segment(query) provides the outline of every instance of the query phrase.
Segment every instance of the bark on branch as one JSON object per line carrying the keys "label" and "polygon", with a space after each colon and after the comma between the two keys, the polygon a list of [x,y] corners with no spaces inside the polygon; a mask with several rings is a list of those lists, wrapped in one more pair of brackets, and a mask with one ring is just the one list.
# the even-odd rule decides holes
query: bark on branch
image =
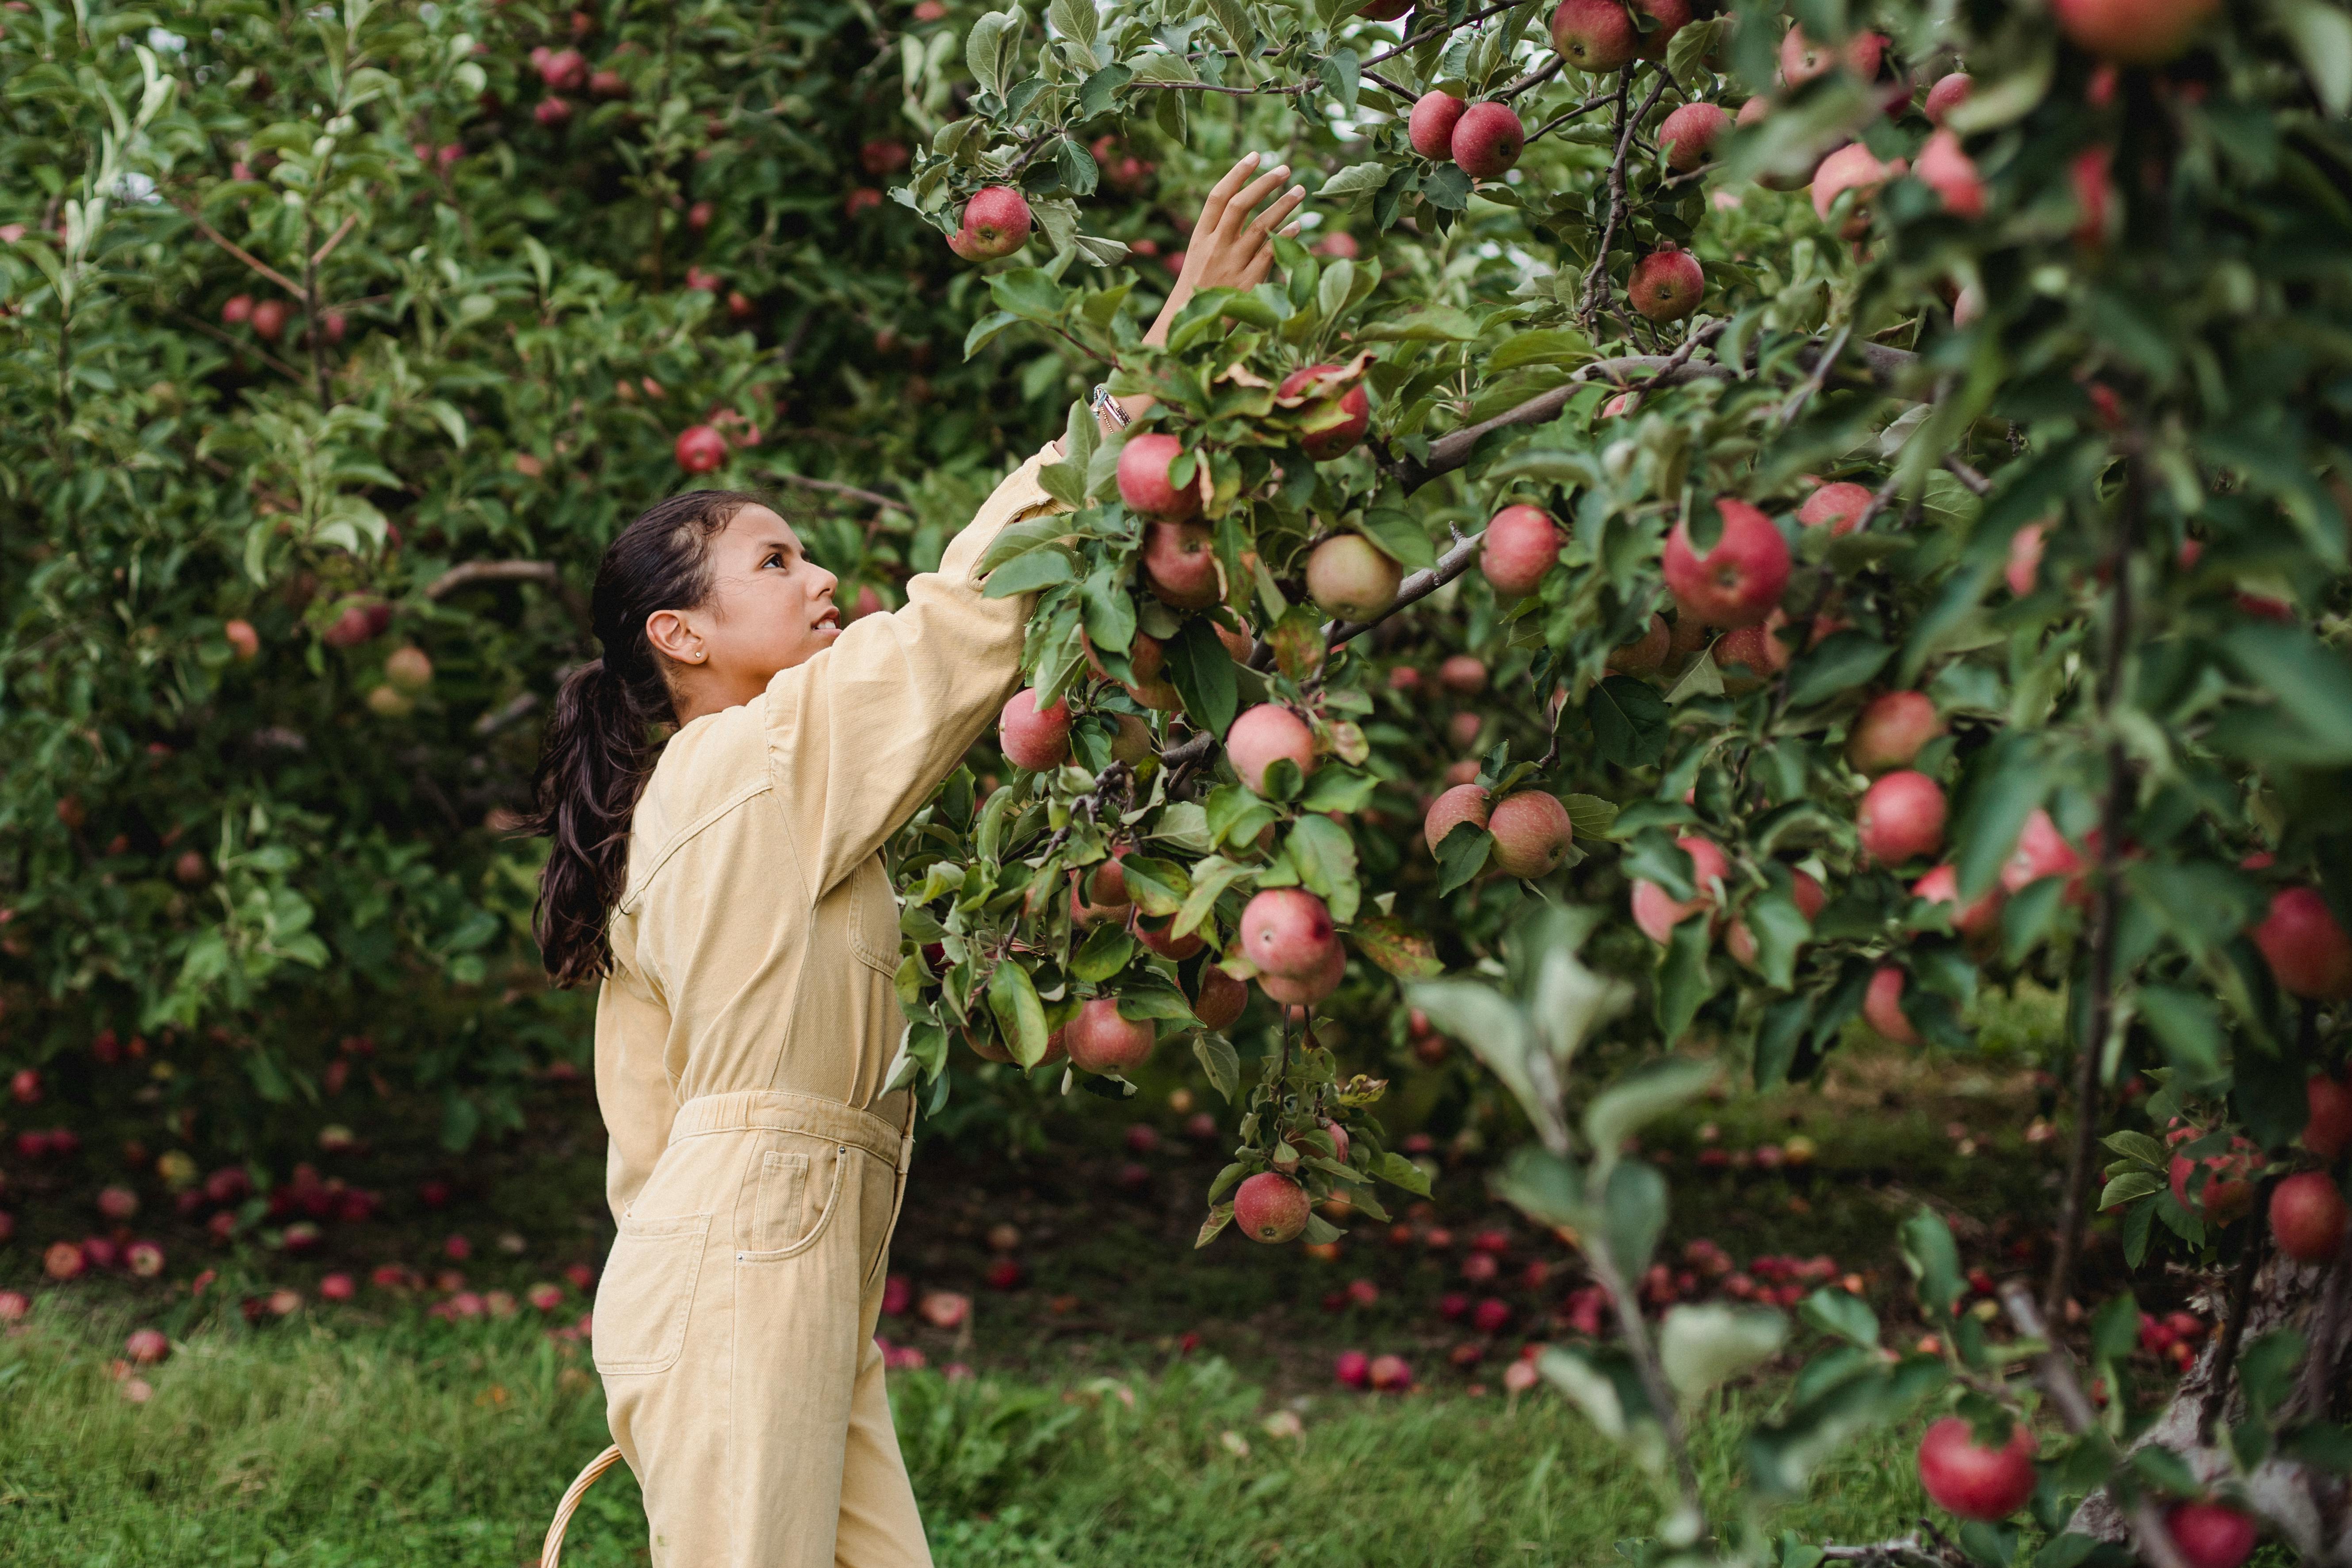
{"label": "bark on branch", "polygon": [[465,562],[447,570],[425,587],[425,597],[436,602],[462,588],[483,583],[535,582],[552,589],[583,630],[593,629],[593,620],[587,602],[564,578],[554,563],[529,560]]}

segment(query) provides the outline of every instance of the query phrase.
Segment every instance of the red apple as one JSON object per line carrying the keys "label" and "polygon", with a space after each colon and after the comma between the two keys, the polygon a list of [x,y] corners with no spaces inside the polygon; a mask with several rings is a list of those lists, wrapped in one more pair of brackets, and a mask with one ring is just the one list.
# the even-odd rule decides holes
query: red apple
{"label": "red apple", "polygon": [[2073,237],[2080,247],[2095,250],[2105,245],[2116,214],[2114,185],[2109,173],[2114,149],[2096,145],[2078,154],[2069,164],[2069,179],[2081,216]]}
{"label": "red apple", "polygon": [[1636,311],[1651,321],[1663,323],[1684,320],[1696,310],[1705,289],[1703,271],[1695,255],[1669,245],[1644,257],[1635,266],[1628,281],[1628,296]]}
{"label": "red apple", "polygon": [[278,300],[265,300],[253,306],[249,322],[255,333],[265,341],[274,342],[281,335],[289,315],[288,307]]}
{"label": "red apple", "polygon": [[1313,893],[1299,888],[1272,888],[1258,891],[1244,908],[1240,925],[1241,952],[1264,973],[1282,979],[1304,979],[1326,968],[1339,941],[1328,907]]}
{"label": "red apple", "polygon": [[1665,661],[1671,640],[1671,632],[1663,616],[1653,613],[1647,630],[1640,638],[1612,649],[1605,660],[1605,668],[1615,672],[1638,675],[1652,672],[1662,667]]}
{"label": "red apple", "polygon": [[1944,725],[1931,700],[1922,692],[1907,690],[1886,692],[1873,700],[1856,718],[1849,732],[1845,753],[1851,765],[1868,775],[1908,766],[1928,741],[1944,732]]}
{"label": "red apple", "polygon": [[1727,685],[1735,689],[1752,689],[1769,677],[1785,669],[1792,658],[1788,645],[1779,634],[1787,623],[1784,615],[1776,608],[1763,623],[1737,628],[1717,640],[1713,648],[1713,660],[1727,672],[1738,669],[1746,674],[1730,678]]}
{"label": "red apple", "polygon": [[1204,1026],[1213,1031],[1223,1031],[1236,1022],[1246,1005],[1247,989],[1242,982],[1234,979],[1215,964],[1210,963],[1202,969],[1192,1006],[1194,1014]]}
{"label": "red apple", "polygon": [[1924,114],[1930,123],[1940,128],[1952,109],[1968,99],[1973,88],[1972,78],[1963,72],[1952,72],[1942,77],[1931,87],[1925,100]]}
{"label": "red apple", "polygon": [[1493,806],[1487,826],[1494,837],[1492,863],[1507,876],[1530,879],[1547,875],[1559,867],[1571,846],[1573,831],[1567,809],[1558,797],[1543,790],[1527,790],[1507,796]]}
{"label": "red apple", "polygon": [[2122,66],[2162,64],[2183,52],[2209,18],[2218,11],[2221,0],[2055,0],[2053,10],[2061,28],[2078,47]]}
{"label": "red apple", "polygon": [[1461,695],[1475,695],[1485,689],[1488,672],[1485,662],[1474,655],[1457,654],[1449,657],[1441,662],[1438,673],[1439,683],[1449,690]]}
{"label": "red apple", "polygon": [[568,121],[573,111],[572,104],[563,97],[551,95],[541,100],[533,109],[533,118],[541,126],[551,129]]}
{"label": "red apple", "polygon": [[1920,1446],[1916,1466],[1924,1488],[1937,1505],[1963,1518],[1988,1522],[2002,1521],[2022,1507],[2034,1491],[2036,1479],[2032,1459],[2037,1445],[2032,1432],[2021,1420],[2014,1425],[2008,1444],[1998,1449],[1977,1445],[1968,1419],[1953,1415],[1932,1423]]}
{"label": "red apple", "polygon": [[1614,0],[1563,0],[1550,19],[1549,29],[1554,49],[1568,63],[1587,73],[1597,74],[1618,69],[1635,58],[1642,41],[1640,33],[1622,5]]}
{"label": "red apple", "polygon": [[1015,188],[996,184],[975,193],[966,203],[958,237],[967,258],[992,259],[1009,255],[1026,243],[1032,229],[1032,214],[1024,197]]}
{"label": "red apple", "polygon": [[2031,884],[2047,876],[2063,876],[2069,878],[2068,901],[2081,901],[2083,861],[2060,833],[2047,811],[2038,807],[2028,816],[2015,848],[2005,862],[2000,878],[2003,892],[2013,896]]}
{"label": "red apple", "polygon": [[1901,157],[1884,163],[1862,142],[1852,142],[1828,154],[1815,171],[1811,181],[1812,205],[1820,220],[1827,222],[1837,197],[1852,190],[1855,198],[1839,232],[1843,238],[1859,239],[1869,231],[1871,218],[1870,201],[1886,181],[1901,176],[1907,164]]}
{"label": "red apple", "polygon": [[1886,773],[1871,785],[1863,797],[1856,816],[1858,836],[1864,853],[1882,865],[1895,866],[1935,852],[1943,846],[1947,803],[1941,786],[1923,773],[1906,769]]}
{"label": "red apple", "polygon": [[1000,749],[1013,765],[1035,772],[1060,765],[1068,757],[1071,717],[1066,700],[1042,710],[1037,708],[1037,691],[1032,687],[1014,693],[1001,710],[999,732]]}
{"label": "red apple", "polygon": [[1454,163],[1475,179],[1496,179],[1517,163],[1524,149],[1527,132],[1517,115],[1507,104],[1492,100],[1475,103],[1465,110],[1455,125],[1450,145]]}
{"label": "red apple", "polygon": [[171,1354],[171,1345],[166,1334],[155,1329],[142,1329],[132,1331],[127,1338],[125,1348],[127,1359],[136,1365],[152,1365],[164,1361]]}
{"label": "red apple", "polygon": [[[1804,871],[1792,869],[1792,901],[1810,922],[1826,903],[1826,892],[1815,879]],[[1755,963],[1757,948],[1753,936],[1744,921],[1734,919],[1725,930],[1725,948],[1738,962],[1752,967]]]}
{"label": "red apple", "polygon": [[[1357,447],[1370,424],[1370,396],[1367,388],[1358,381],[1340,390],[1330,390],[1299,410],[1306,423],[1299,442],[1309,458],[1318,462],[1334,460]],[[1277,386],[1277,398],[1286,399],[1304,395],[1316,387],[1318,380],[1341,372],[1342,366],[1320,363],[1293,372]]]}
{"label": "red apple", "polygon": [[1515,600],[1535,591],[1558,560],[1566,536],[1548,512],[1531,504],[1516,504],[1504,509],[1492,518],[1481,543],[1479,565],[1499,599]]}
{"label": "red apple", "polygon": [[2266,916],[2251,933],[2280,987],[2294,995],[2326,1001],[2352,1000],[2352,942],[2320,894],[2308,887],[2291,887],[2275,893]]}
{"label": "red apple", "polygon": [[1321,542],[1309,557],[1306,574],[1308,595],[1317,605],[1337,618],[1366,623],[1382,615],[1394,604],[1402,579],[1402,567],[1359,533],[1341,533]]}
{"label": "red apple", "polygon": [[250,295],[239,293],[225,300],[221,312],[221,319],[225,325],[237,325],[249,323],[256,303]]}
{"label": "red apple", "polygon": [[1874,973],[1866,992],[1863,1008],[1864,1019],[1881,1037],[1895,1044],[1916,1045],[1920,1039],[1900,1005],[1908,980],[1904,971],[1893,965],[1882,965]]}
{"label": "red apple", "polygon": [[1169,468],[1183,449],[1177,437],[1157,431],[1131,436],[1121,451],[1117,468],[1118,484],[1123,502],[1141,516],[1164,521],[1180,521],[1198,512],[1201,500],[1195,484],[1176,487],[1169,479]]}
{"label": "red apple", "polygon": [[1654,941],[1663,945],[1669,942],[1674,926],[1704,909],[1710,911],[1710,921],[1720,908],[1721,897],[1718,886],[1727,876],[1727,862],[1719,847],[1709,840],[1692,835],[1677,838],[1676,846],[1691,857],[1696,892],[1690,900],[1676,900],[1657,883],[1636,879],[1632,888],[1631,909],[1637,926]]}
{"label": "red apple", "polygon": [[2308,1081],[2308,1118],[2301,1138],[2306,1149],[2323,1161],[2334,1162],[2352,1142],[2352,1089],[2340,1080],[2315,1073]]}
{"label": "red apple", "polygon": [[1842,65],[1858,79],[1867,83],[1876,78],[1886,41],[1878,34],[1866,32],[1855,35],[1835,49],[1811,42],[1798,26],[1791,26],[1781,40],[1779,58],[1782,78],[1791,89],[1815,79]]}
{"label": "red apple", "polygon": [[717,468],[727,460],[728,447],[725,438],[714,426],[705,424],[698,424],[688,427],[678,436],[675,443],[674,455],[678,466],[688,473],[705,473]]}
{"label": "red apple", "polygon": [[1244,1234],[1260,1242],[1277,1244],[1295,1239],[1304,1229],[1309,1215],[1309,1201],[1304,1187],[1290,1178],[1270,1171],[1261,1172],[1244,1180],[1236,1190],[1234,1202],[1234,1224]]}
{"label": "red apple", "polygon": [[586,85],[589,75],[588,65],[583,55],[576,49],[566,48],[551,52],[539,62],[538,68],[543,83],[553,91],[563,92],[578,90]]}
{"label": "red apple", "polygon": [[1423,156],[1441,163],[1452,161],[1452,136],[1467,106],[1464,100],[1438,89],[1423,93],[1414,103],[1408,119],[1408,141],[1413,151]]}
{"label": "red apple", "polygon": [[1277,758],[1289,758],[1303,778],[1314,768],[1313,734],[1307,723],[1291,710],[1276,703],[1253,705],[1235,719],[1228,731],[1225,744],[1226,755],[1242,782],[1255,793],[1264,795],[1265,771]]}
{"label": "red apple", "polygon": [[1687,519],[1677,523],[1666,544],[1663,563],[1664,578],[1685,617],[1715,626],[1734,627],[1763,622],[1776,606],[1786,585],[1790,569],[1790,551],[1777,527],[1759,510],[1743,500],[1721,497],[1716,503],[1723,523],[1716,544],[1704,558],[1694,552]]}
{"label": "red apple", "polygon": [[2301,1263],[2318,1263],[2332,1260],[2342,1248],[2347,1218],[2347,1205],[2334,1179],[2323,1172],[2305,1172],[2285,1177],[2273,1189],[2268,1215],[2273,1237],[2282,1251]]}
{"label": "red apple", "polygon": [[224,637],[231,647],[235,658],[240,662],[248,661],[257,656],[259,642],[257,632],[251,623],[240,617],[226,623],[223,629]]}
{"label": "red apple", "polygon": [[2022,526],[2011,536],[2003,578],[2013,594],[2021,597],[2033,592],[2038,583],[2038,571],[2043,552],[2045,534],[2044,524],[2035,523]]}
{"label": "red apple", "polygon": [[2259,1532],[2257,1521],[2248,1514],[2220,1502],[2208,1500],[2176,1503],[2165,1512],[2165,1527],[2189,1568],[2238,1568],[2253,1552]]}
{"label": "red apple", "polygon": [[1998,888],[1990,889],[1964,908],[1958,907],[1957,871],[1953,865],[1946,862],[1932,868],[1915,882],[1911,889],[1912,896],[1936,903],[1956,906],[1950,918],[1953,931],[1966,938],[1979,939],[1988,936],[1998,928],[2002,895]]}
{"label": "red apple", "polygon": [[1368,1386],[1370,1359],[1361,1351],[1349,1350],[1341,1352],[1335,1358],[1334,1368],[1335,1378],[1344,1385],[1359,1389]]}
{"label": "red apple", "polygon": [[[2244,1215],[2252,1205],[2255,1189],[2250,1178],[2260,1151],[2243,1137],[2231,1136],[2227,1152],[2195,1159],[2176,1153],[2170,1160],[2168,1172],[2169,1187],[2175,1200],[2192,1214],[2200,1212],[2215,1225],[2228,1225]],[[2190,1127],[2176,1129],[2166,1136],[2168,1142],[2177,1145],[2202,1137],[2202,1130]],[[2209,1173],[2193,1198],[2189,1184],[2200,1166]]]}
{"label": "red apple", "polygon": [[1370,1387],[1377,1391],[1402,1391],[1411,1387],[1413,1378],[1409,1363],[1402,1357],[1392,1354],[1384,1354],[1372,1359],[1368,1371],[1368,1380]]}
{"label": "red apple", "polygon": [[1071,1064],[1090,1073],[1127,1073],[1140,1066],[1150,1055],[1156,1039],[1156,1028],[1151,1020],[1130,1020],[1120,1016],[1115,998],[1098,997],[1086,1002],[1074,1020],[1066,1028],[1065,1040]]}
{"label": "red apple", "polygon": [[1873,492],[1864,485],[1847,480],[1822,485],[1809,495],[1797,513],[1800,523],[1808,527],[1828,525],[1833,536],[1843,536],[1854,531],[1873,499]]}
{"label": "red apple", "polygon": [[1287,976],[1265,973],[1259,977],[1259,984],[1269,998],[1286,1006],[1310,1008],[1335,992],[1345,976],[1345,953],[1342,945],[1334,941],[1320,966],[1304,976]]}
{"label": "red apple", "polygon": [[1974,163],[1961,148],[1958,135],[1948,129],[1934,132],[1921,149],[1914,172],[1918,179],[1938,194],[1945,209],[1958,216],[1972,219],[1981,217],[1987,205],[1983,181]]}
{"label": "red apple", "polygon": [[1658,145],[1665,152],[1669,167],[1685,174],[1700,167],[1706,160],[1716,142],[1731,125],[1730,116],[1716,102],[1699,101],[1685,104],[1668,114],[1657,132]]}
{"label": "red apple", "polygon": [[1424,840],[1433,854],[1454,827],[1465,821],[1485,829],[1489,820],[1489,794],[1472,783],[1449,787],[1433,802],[1424,816]]}

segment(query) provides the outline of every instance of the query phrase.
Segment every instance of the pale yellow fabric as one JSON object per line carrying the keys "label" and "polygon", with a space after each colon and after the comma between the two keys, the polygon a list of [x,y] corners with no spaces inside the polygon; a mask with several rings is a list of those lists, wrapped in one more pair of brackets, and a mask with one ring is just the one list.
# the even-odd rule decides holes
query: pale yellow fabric
{"label": "pale yellow fabric", "polygon": [[825,651],[774,677],[757,701],[695,719],[667,744],[633,816],[626,889],[609,923],[614,964],[598,994],[594,1081],[609,1138],[606,1195],[619,1229],[593,1307],[593,1344],[613,1436],[644,1489],[656,1568],[874,1568],[930,1562],[889,1418],[874,1332],[912,1135],[909,1092],[878,1093],[904,1026],[892,982],[898,958],[898,910],[878,850],[955,766],[1019,685],[1019,656],[1033,596],[984,599],[972,567],[1006,523],[1055,506],[1034,477],[1050,447],[1007,478],[950,543],[937,572],[912,578],[905,608],[852,622]]}

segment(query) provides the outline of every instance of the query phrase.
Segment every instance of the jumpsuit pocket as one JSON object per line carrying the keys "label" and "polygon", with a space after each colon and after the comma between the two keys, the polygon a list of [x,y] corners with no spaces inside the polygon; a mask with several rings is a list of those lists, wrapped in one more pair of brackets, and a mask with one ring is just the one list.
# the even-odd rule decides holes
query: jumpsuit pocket
{"label": "jumpsuit pocket", "polygon": [[[755,1207],[754,1239],[765,1239],[788,1230],[804,1212],[809,1156],[770,1152],[763,1155]],[[740,1250],[737,1255],[738,1263],[759,1263],[791,1258],[812,1247],[825,1233],[839,1205],[852,1150],[837,1146],[830,1191],[822,1212],[806,1234],[778,1247]],[[780,1195],[771,1201],[772,1187],[780,1194],[789,1188],[790,1200]]]}
{"label": "jumpsuit pocket", "polygon": [[751,1230],[747,1239],[751,1250],[780,1251],[803,1237],[810,1166],[808,1154],[771,1151],[761,1153],[756,1188]]}
{"label": "jumpsuit pocket", "polygon": [[712,1215],[707,1214],[622,1223],[607,1261],[592,1310],[592,1358],[598,1372],[605,1373],[642,1373],[667,1371],[681,1355]]}

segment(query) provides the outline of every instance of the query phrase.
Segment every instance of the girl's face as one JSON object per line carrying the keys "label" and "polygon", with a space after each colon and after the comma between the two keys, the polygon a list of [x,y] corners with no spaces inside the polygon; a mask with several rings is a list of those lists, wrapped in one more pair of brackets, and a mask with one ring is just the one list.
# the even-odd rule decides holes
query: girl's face
{"label": "girl's face", "polygon": [[658,610],[647,618],[647,634],[656,650],[672,661],[669,669],[679,722],[753,700],[778,671],[798,666],[832,643],[842,628],[833,599],[836,576],[808,560],[793,530],[769,508],[749,504],[735,513],[710,542],[711,588],[705,604],[691,610]]}

